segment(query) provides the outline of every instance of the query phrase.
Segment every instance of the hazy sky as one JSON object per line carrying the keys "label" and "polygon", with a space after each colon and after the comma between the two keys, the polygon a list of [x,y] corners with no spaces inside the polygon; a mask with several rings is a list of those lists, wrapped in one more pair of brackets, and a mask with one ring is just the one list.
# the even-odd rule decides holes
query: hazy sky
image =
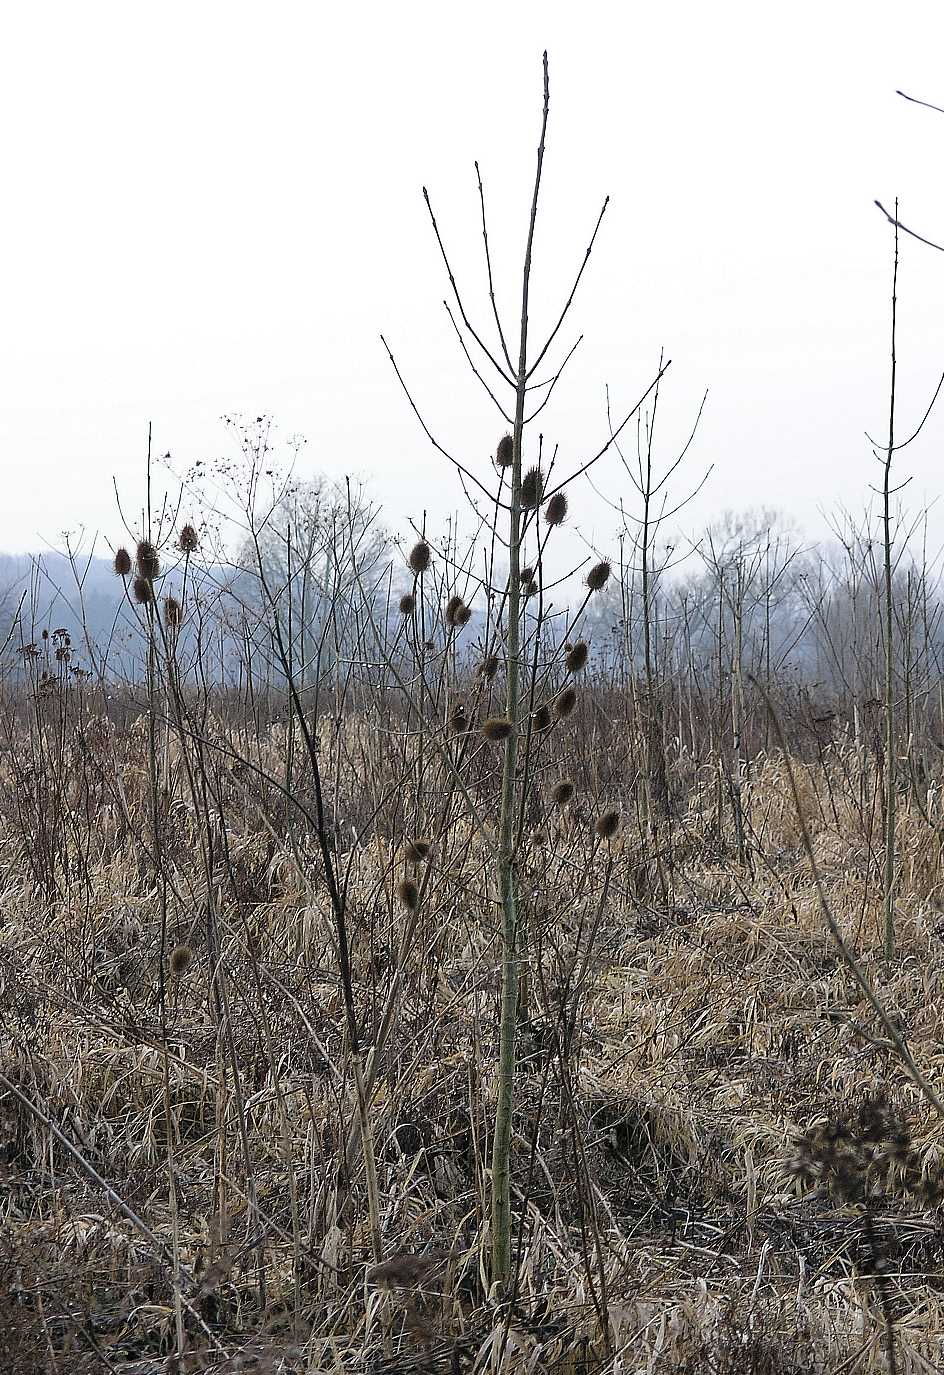
{"label": "hazy sky", "polygon": [[[308,440],[301,471],[367,475],[393,529],[427,509],[433,526],[462,502],[455,480],[418,431],[378,339],[383,329],[435,434],[483,476],[502,424],[463,361],[441,303],[447,286],[420,192],[427,183],[475,319],[488,328],[473,159],[483,165],[500,302],[512,332],[539,120],[541,49],[550,50],[552,106],[532,297],[534,332],[556,317],[606,192],[613,198],[563,343],[586,336],[543,419],[566,468],[597,448],[605,432],[604,384],[618,409],[646,388],[662,346],[673,361],[660,405],[666,456],[689,426],[703,389],[711,394],[690,463],[716,469],[687,522],[691,529],[723,508],[767,504],[787,509],[812,534],[821,529],[818,506],[860,505],[877,473],[863,432],[883,433],[886,422],[891,231],[871,202],[899,198],[904,222],[944,240],[944,117],[896,97],[896,88],[944,105],[944,6],[935,3],[575,3],[381,4],[101,3],[8,5],[0,54],[2,331],[0,335],[0,548],[29,550],[81,526],[119,540],[112,478],[130,510],[141,504],[147,424],[179,465],[226,451],[223,412],[267,413]],[[900,273],[900,425],[914,426],[944,365],[944,255],[905,240]],[[944,445],[944,408],[900,460],[913,504],[938,494]],[[611,520],[590,496],[578,513],[588,535],[604,543]],[[606,462],[598,480],[615,498],[629,493],[616,465]]]}

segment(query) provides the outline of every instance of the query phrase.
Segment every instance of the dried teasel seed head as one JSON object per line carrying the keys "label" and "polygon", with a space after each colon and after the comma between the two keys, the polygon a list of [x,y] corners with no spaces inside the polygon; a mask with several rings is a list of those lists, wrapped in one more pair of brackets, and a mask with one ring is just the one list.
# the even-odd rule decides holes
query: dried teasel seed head
{"label": "dried teasel seed head", "polygon": [[520,490],[520,503],[523,509],[532,509],[540,505],[543,495],[543,475],[539,467],[535,466],[529,469],[522,478]]}
{"label": "dried teasel seed head", "polygon": [[490,682],[495,676],[499,667],[499,660],[497,656],[493,655],[488,655],[480,665],[478,671],[479,675]]}
{"label": "dried teasel seed head", "polygon": [[607,582],[611,573],[611,563],[607,560],[602,560],[591,568],[586,578],[586,586],[592,592],[600,590]]}
{"label": "dried teasel seed head", "polygon": [[546,505],[544,514],[546,523],[552,526],[560,525],[565,520],[568,509],[568,500],[563,490],[553,494]]}
{"label": "dried teasel seed head", "polygon": [[186,943],[181,943],[174,948],[169,957],[169,966],[171,975],[176,978],[182,977],[190,967],[193,957],[191,948]]}
{"label": "dried teasel seed head", "polygon": [[404,848],[405,857],[408,862],[416,864],[424,863],[430,856],[432,849],[432,844],[428,839],[412,838],[407,841]]}
{"label": "dried teasel seed head", "polygon": [[513,727],[510,719],[498,717],[491,717],[486,719],[482,726],[482,730],[487,739],[493,741],[500,741],[505,739],[511,734]]}
{"label": "dried teasel seed head", "polygon": [[404,907],[409,911],[415,912],[419,903],[419,891],[418,886],[414,880],[409,878],[404,878],[399,883],[397,889],[397,896]]}
{"label": "dried teasel seed head", "polygon": [[176,630],[180,626],[182,619],[182,609],[179,600],[172,596],[168,596],[164,601],[164,611],[165,619],[169,627]]}
{"label": "dried teasel seed head", "polygon": [[575,708],[577,701],[577,694],[575,688],[568,686],[560,692],[555,700],[555,710],[559,718],[563,718],[569,716]]}
{"label": "dried teasel seed head", "polygon": [[130,554],[125,547],[119,547],[114,556],[114,571],[116,575],[125,578],[131,573],[132,563]]}
{"label": "dried teasel seed head", "polygon": [[581,640],[571,646],[567,653],[565,662],[567,669],[570,673],[577,673],[584,669],[588,661],[589,649],[587,643]]}
{"label": "dried teasel seed head", "polygon": [[458,595],[453,595],[449,599],[446,605],[444,615],[447,626],[453,627],[458,623],[457,618],[464,605],[462,597]]}
{"label": "dried teasel seed head", "polygon": [[414,611],[416,607],[416,598],[411,594],[404,594],[399,601],[399,610],[402,615],[411,615]]}
{"label": "dried teasel seed head", "polygon": [[541,704],[535,711],[533,717],[534,728],[539,731],[544,731],[549,730],[553,722],[553,719],[550,707],[546,704]]}
{"label": "dried teasel seed head", "polygon": [[529,566],[519,570],[519,580],[522,584],[533,580],[535,575],[535,569]]}
{"label": "dried teasel seed head", "polygon": [[560,806],[566,805],[574,796],[576,792],[576,788],[573,782],[569,780],[561,780],[554,787],[551,794],[552,799],[555,805]]}
{"label": "dried teasel seed head", "polygon": [[136,576],[133,581],[132,586],[132,590],[135,601],[141,604],[147,604],[153,600],[153,586],[150,580],[142,576]]}
{"label": "dried teasel seed head", "polygon": [[408,559],[409,568],[419,577],[430,568],[432,558],[430,546],[422,540],[416,543],[411,550]]}
{"label": "dried teasel seed head", "polygon": [[609,841],[615,836],[619,828],[621,819],[619,811],[614,809],[606,811],[599,816],[595,825],[596,834],[602,839]]}
{"label": "dried teasel seed head", "polygon": [[522,586],[522,595],[526,598],[534,597],[539,591],[539,585],[536,580],[532,579]]}
{"label": "dried teasel seed head", "polygon": [[459,734],[469,731],[469,723],[465,708],[463,704],[459,703],[454,706],[449,719],[450,726],[454,733]]}
{"label": "dried teasel seed head", "polygon": [[181,551],[187,554],[195,552],[199,547],[199,537],[195,528],[192,524],[188,523],[181,528],[178,538],[178,545]]}
{"label": "dried teasel seed head", "polygon": [[495,459],[496,466],[499,468],[506,468],[512,465],[514,452],[514,443],[512,434],[506,434],[500,440],[498,444]]}
{"label": "dried teasel seed head", "polygon": [[140,577],[153,581],[160,575],[160,562],[156,548],[150,540],[140,540],[136,549],[136,570]]}
{"label": "dried teasel seed head", "polygon": [[466,625],[471,618],[472,612],[471,608],[467,605],[464,602],[457,611],[455,617],[455,624],[459,627]]}

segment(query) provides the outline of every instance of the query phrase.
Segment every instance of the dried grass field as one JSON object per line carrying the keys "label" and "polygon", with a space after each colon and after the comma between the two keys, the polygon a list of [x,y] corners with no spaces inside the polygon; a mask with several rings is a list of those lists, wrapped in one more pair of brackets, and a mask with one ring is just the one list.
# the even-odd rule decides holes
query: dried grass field
{"label": "dried grass field", "polygon": [[[398,692],[335,687],[306,718],[319,771],[325,843],[344,903],[346,951],[341,952],[314,815],[313,770],[286,704],[176,688],[173,675],[103,703],[95,687],[34,675],[6,691],[0,781],[0,1367],[6,1372],[424,1371],[821,1372],[937,1371],[944,1367],[942,1119],[932,1104],[942,1077],[942,840],[937,747],[913,748],[898,798],[896,951],[883,958],[881,725],[839,712],[824,729],[779,704],[789,750],[770,738],[760,706],[737,769],[706,723],[701,757],[666,725],[667,805],[653,806],[637,695],[631,682],[582,677],[575,708],[529,735],[518,869],[521,932],[511,1170],[513,1285],[498,1296],[489,1283],[489,1178],[497,1083],[501,923],[493,860],[502,746],[478,728],[498,701],[502,673],[439,685],[436,719],[420,728]],[[345,1016],[345,963],[356,1018]]]}

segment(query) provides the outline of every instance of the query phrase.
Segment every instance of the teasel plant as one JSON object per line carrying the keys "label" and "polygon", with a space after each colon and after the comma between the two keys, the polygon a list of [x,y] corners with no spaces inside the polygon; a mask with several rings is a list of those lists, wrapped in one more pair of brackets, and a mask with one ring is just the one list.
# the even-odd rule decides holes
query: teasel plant
{"label": "teasel plant", "polygon": [[[454,704],[450,716],[453,737],[464,738],[475,723],[477,741],[451,757],[458,788],[471,798],[460,772],[461,761],[477,760],[484,749],[501,751],[496,831],[477,822],[491,853],[494,900],[500,915],[499,1053],[490,1179],[491,1283],[496,1294],[508,1292],[512,1281],[511,1151],[515,1100],[516,1045],[521,993],[527,989],[528,952],[520,873],[524,850],[530,835],[526,824],[536,758],[552,730],[563,730],[580,697],[563,661],[572,651],[569,639],[590,599],[602,591],[610,576],[611,564],[601,557],[586,574],[584,594],[575,614],[551,608],[543,557],[549,539],[567,516],[570,488],[610,449],[670,366],[664,359],[655,378],[598,449],[563,478],[556,477],[557,452],[547,455],[542,435],[535,445],[526,440],[580,343],[581,335],[542,381],[538,377],[570,312],[610,201],[605,198],[575,278],[554,325],[537,348],[529,334],[533,255],[544,166],[549,107],[549,72],[546,52],[543,58],[543,106],[520,283],[520,307],[515,338],[504,323],[496,300],[483,180],[479,165],[475,165],[494,342],[488,342],[468,313],[427,188],[423,194],[437,248],[449,281],[448,317],[470,369],[506,425],[484,478],[435,438],[409,388],[386,336],[380,338],[405,396],[429,442],[454,469],[481,528],[490,531],[484,591],[487,609],[482,665],[497,662],[504,671],[504,702],[490,701],[487,716],[474,723],[467,704]],[[542,662],[551,629],[563,617],[568,648]],[[507,578],[498,574],[498,548],[507,556]],[[479,677],[487,687],[495,676],[495,668]],[[587,658],[577,651],[578,672]]]}

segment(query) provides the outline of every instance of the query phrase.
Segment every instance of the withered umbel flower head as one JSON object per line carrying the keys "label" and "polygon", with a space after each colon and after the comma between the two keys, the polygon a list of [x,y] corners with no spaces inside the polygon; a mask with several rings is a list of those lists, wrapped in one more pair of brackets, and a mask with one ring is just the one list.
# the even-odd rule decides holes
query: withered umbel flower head
{"label": "withered umbel flower head", "polygon": [[416,543],[411,550],[408,559],[409,566],[414,573],[419,576],[426,572],[431,564],[432,558],[430,546],[422,540]]}
{"label": "withered umbel flower head", "polygon": [[607,560],[601,560],[590,569],[586,579],[586,586],[592,592],[600,590],[607,582],[611,573],[611,563]]}
{"label": "withered umbel flower head", "polygon": [[512,723],[509,719],[500,717],[491,717],[486,719],[482,726],[482,730],[487,739],[493,741],[505,740],[511,733],[513,728]]}
{"label": "withered umbel flower head", "polygon": [[558,491],[550,498],[545,509],[545,520],[548,525],[553,526],[560,525],[566,517],[568,509],[568,499],[563,491]]}

